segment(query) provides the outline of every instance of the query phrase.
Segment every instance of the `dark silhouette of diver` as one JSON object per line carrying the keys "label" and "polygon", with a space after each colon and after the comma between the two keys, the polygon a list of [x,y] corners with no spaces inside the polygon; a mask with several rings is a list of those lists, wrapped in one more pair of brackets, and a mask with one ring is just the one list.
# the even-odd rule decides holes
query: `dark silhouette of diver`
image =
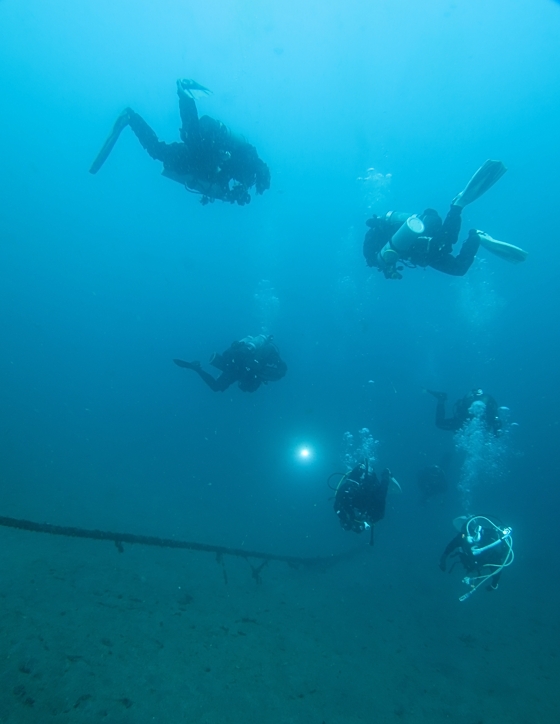
{"label": "dark silhouette of diver", "polygon": [[438,465],[431,465],[425,467],[418,471],[417,478],[417,482],[420,493],[420,501],[422,505],[426,504],[431,498],[445,493],[448,487],[447,478],[443,469]]}
{"label": "dark silhouette of diver", "polygon": [[180,130],[181,141],[168,144],[158,139],[155,133],[134,110],[127,108],[119,115],[112,131],[90,169],[91,174],[97,173],[109,155],[124,128],[129,125],[144,148],[153,159],[163,162],[163,175],[184,185],[186,189],[202,195],[201,203],[205,204],[216,199],[242,205],[249,203],[251,199],[249,191],[254,185],[257,193],[261,194],[270,187],[270,172],[268,167],[259,157],[255,148],[239,136],[234,135],[223,123],[208,116],[198,117],[193,91],[211,92],[191,79],[177,80],[177,88],[182,126]]}
{"label": "dark silhouette of diver", "polygon": [[453,407],[453,416],[446,419],[445,406],[447,398],[447,393],[430,390],[426,391],[437,399],[435,423],[438,428],[444,430],[456,431],[462,428],[469,420],[479,416],[473,405],[479,403],[484,405],[484,411],[480,416],[489,431],[497,435],[501,433],[502,423],[499,416],[499,409],[496,401],[491,395],[487,394],[481,389],[474,388],[462,398],[456,401]]}
{"label": "dark silhouette of diver", "polygon": [[358,533],[370,529],[370,545],[374,544],[374,524],[384,518],[387,492],[391,483],[399,487],[397,482],[392,476],[390,471],[386,469],[382,472],[380,479],[369,467],[367,461],[354,468],[343,476],[337,486],[333,507],[344,529]]}
{"label": "dark silhouette of diver", "polygon": [[286,375],[287,366],[281,358],[277,347],[272,341],[272,337],[260,334],[255,337],[249,336],[234,342],[221,354],[216,353],[211,357],[210,364],[222,372],[217,379],[202,369],[199,361],[189,362],[178,359],[173,360],[175,364],[181,367],[195,371],[210,388],[216,392],[225,390],[236,382],[241,390],[247,392],[254,392],[263,384],[273,381],[277,381]]}
{"label": "dark silhouette of diver", "polygon": [[[470,590],[458,599],[464,601],[482,585],[488,582],[487,590],[497,590],[502,570],[512,563],[514,558],[511,534],[511,528],[504,528],[500,522],[482,514],[472,516],[461,516],[453,521],[455,527],[459,532],[447,545],[440,559],[439,565],[442,572],[446,571],[447,559],[451,557],[457,559],[461,563],[468,575],[463,580]],[[449,572],[454,569],[454,562]]]}
{"label": "dark silhouette of diver", "polygon": [[366,222],[369,229],[363,242],[363,252],[368,266],[378,268],[388,279],[401,279],[402,264],[409,267],[431,267],[448,275],[463,276],[471,266],[480,245],[484,246],[487,250],[515,264],[526,259],[527,253],[518,247],[494,239],[483,231],[471,229],[457,256],[453,256],[452,252],[460,233],[462,209],[477,199],[499,180],[506,170],[502,162],[488,160],[473,176],[463,191],[454,198],[447,216],[443,222],[437,212],[430,208],[418,215],[412,215],[406,212],[389,212],[383,217],[374,216]]}

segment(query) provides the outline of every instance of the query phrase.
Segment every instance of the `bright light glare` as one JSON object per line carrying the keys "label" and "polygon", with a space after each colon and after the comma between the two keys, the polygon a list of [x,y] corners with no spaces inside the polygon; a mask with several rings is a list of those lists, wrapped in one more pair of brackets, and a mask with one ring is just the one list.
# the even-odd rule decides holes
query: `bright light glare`
{"label": "bright light glare", "polygon": [[312,450],[306,446],[300,446],[297,451],[297,458],[302,462],[306,462],[311,460],[313,456]]}

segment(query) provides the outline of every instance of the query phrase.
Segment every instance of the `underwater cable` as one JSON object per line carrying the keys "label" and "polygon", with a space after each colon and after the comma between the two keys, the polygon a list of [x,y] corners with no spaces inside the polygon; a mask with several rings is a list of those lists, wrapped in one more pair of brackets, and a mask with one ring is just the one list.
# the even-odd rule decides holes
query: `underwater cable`
{"label": "underwater cable", "polygon": [[[41,523],[22,519],[0,516],[0,526],[32,532],[61,536],[114,542],[119,552],[123,552],[123,543],[215,553],[220,564],[224,555],[228,555],[245,559],[257,559],[266,562],[273,561],[284,562],[293,568],[306,567],[315,567],[324,569],[336,563],[353,556],[362,549],[354,549],[344,553],[327,556],[307,557],[281,555],[258,552],[235,548],[205,544],[195,542],[149,536],[79,528]],[[254,576],[257,581],[259,576]]]}

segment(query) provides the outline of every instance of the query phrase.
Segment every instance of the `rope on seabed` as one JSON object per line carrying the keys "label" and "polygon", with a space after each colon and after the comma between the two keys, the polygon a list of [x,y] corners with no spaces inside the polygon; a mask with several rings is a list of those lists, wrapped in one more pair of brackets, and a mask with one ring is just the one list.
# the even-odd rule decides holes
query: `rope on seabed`
{"label": "rope on seabed", "polygon": [[248,561],[249,557],[264,561],[258,568],[251,566],[255,580],[260,583],[260,569],[270,561],[284,562],[294,568],[305,567],[316,567],[323,570],[340,561],[353,556],[359,549],[340,554],[311,558],[263,553],[247,550],[158,537],[87,529],[65,526],[60,526],[13,518],[0,516],[0,526],[33,532],[62,536],[114,542],[119,552],[123,552],[123,543],[136,544],[166,548],[183,549],[215,553],[218,563],[222,563],[223,556],[228,555],[242,558]]}

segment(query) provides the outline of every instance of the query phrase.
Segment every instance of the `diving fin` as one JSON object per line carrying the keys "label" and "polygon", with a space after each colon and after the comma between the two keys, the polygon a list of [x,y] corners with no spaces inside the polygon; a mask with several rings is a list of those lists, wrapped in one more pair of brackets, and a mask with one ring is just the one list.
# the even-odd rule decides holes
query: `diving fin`
{"label": "diving fin", "polygon": [[518,247],[508,243],[496,240],[486,233],[476,229],[476,233],[480,241],[481,246],[490,252],[512,263],[524,262],[529,253],[519,247]]}
{"label": "diving fin", "polygon": [[193,363],[188,362],[180,359],[173,359],[173,361],[177,366],[188,369],[192,369]]}
{"label": "diving fin", "polygon": [[210,90],[195,81],[191,79],[178,79],[177,82],[178,93],[183,92],[187,95],[196,100],[196,97],[192,91],[197,91],[203,94],[208,95],[212,93]]}
{"label": "diving fin", "polygon": [[452,205],[458,206],[462,208],[476,200],[495,184],[503,175],[507,170],[505,166],[501,161],[491,160],[487,160],[476,172],[470,180],[463,191],[458,194],[452,201]]}
{"label": "diving fin", "polygon": [[90,168],[89,172],[92,174],[96,174],[100,169],[110,154],[122,131],[130,122],[130,110],[128,107],[120,114],[115,123],[112,130]]}

